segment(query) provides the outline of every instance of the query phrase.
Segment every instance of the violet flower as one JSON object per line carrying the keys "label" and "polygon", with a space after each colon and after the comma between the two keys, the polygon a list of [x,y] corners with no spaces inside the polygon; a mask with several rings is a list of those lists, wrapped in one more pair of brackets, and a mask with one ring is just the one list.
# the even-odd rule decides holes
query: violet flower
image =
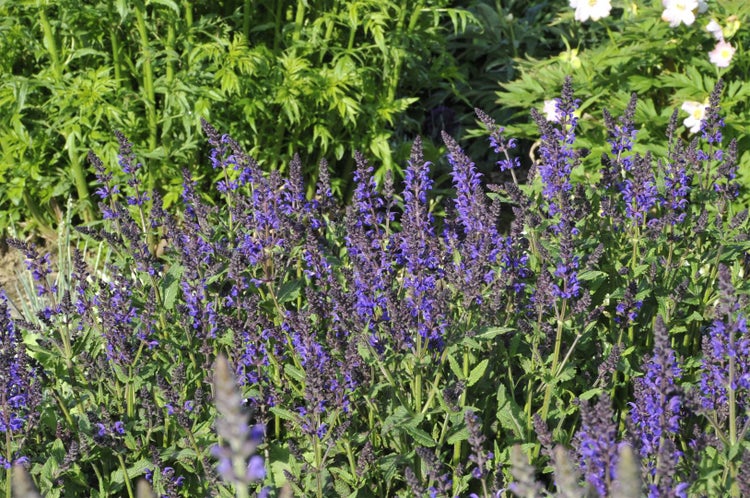
{"label": "violet flower", "polygon": [[397,236],[399,247],[397,258],[405,269],[404,284],[407,306],[415,328],[420,336],[437,349],[442,348],[444,330],[449,326],[437,298],[437,283],[444,273],[440,264],[435,234],[433,216],[429,211],[428,194],[433,181],[429,178],[429,162],[425,162],[422,155],[421,141],[418,137],[413,144],[411,158],[405,171],[404,210],[401,220],[402,230]]}
{"label": "violet flower", "polygon": [[[451,174],[456,192],[454,201],[455,211],[455,218],[449,221],[443,235],[446,248],[446,258],[452,261],[457,253],[462,257],[453,263],[453,274],[447,278],[456,284],[464,297],[464,306],[479,305],[483,303],[483,286],[495,283],[497,275],[496,265],[501,256],[500,251],[506,247],[504,238],[499,235],[496,224],[499,213],[499,205],[489,203],[481,185],[481,175],[477,170],[475,165],[452,137],[443,132],[443,138],[448,150],[447,158],[453,169]],[[509,265],[513,265],[516,261],[508,260]]]}
{"label": "violet flower", "polygon": [[686,210],[689,204],[689,196],[691,191],[692,177],[689,167],[697,162],[696,147],[692,145],[687,147],[679,140],[675,139],[677,124],[677,111],[676,109],[670,120],[667,132],[669,147],[669,152],[666,162],[659,161],[658,171],[664,171],[664,192],[662,202],[669,210],[665,220],[672,225],[682,223],[686,216]]}
{"label": "violet flower", "polygon": [[577,124],[577,118],[574,113],[581,102],[573,97],[572,79],[567,77],[563,86],[561,98],[556,99],[559,121],[555,124],[551,123],[535,109],[531,110],[532,117],[539,127],[541,134],[541,143],[539,150],[541,157],[537,166],[543,185],[543,196],[548,201],[549,214],[553,216],[562,210],[560,204],[568,195],[572,188],[570,177],[572,169],[578,164],[579,160],[572,146],[575,140],[575,128]]}
{"label": "violet flower", "polygon": [[[361,154],[356,153],[357,169],[354,176],[356,185],[353,202],[346,215],[347,233],[344,239],[352,265],[353,290],[356,297],[355,310],[361,322],[367,325],[371,333],[371,343],[377,348],[382,347],[374,332],[378,323],[390,323],[390,289],[393,279],[394,265],[392,253],[393,248],[384,228],[384,223],[392,221],[392,214],[386,205],[386,201],[378,192],[372,175],[373,169]],[[398,347],[410,343],[409,338],[397,335],[392,338]]]}
{"label": "violet flower", "polygon": [[747,409],[750,398],[750,334],[748,333],[747,318],[741,310],[740,300],[732,283],[730,269],[720,264],[718,273],[720,300],[715,319],[709,329],[708,335],[704,337],[702,371],[700,384],[701,404],[707,410],[718,410],[726,408],[727,404],[736,404],[729,417],[743,412]]}
{"label": "violet flower", "polygon": [[500,171],[510,171],[513,177],[514,183],[518,183],[513,170],[520,168],[521,165],[519,157],[510,157],[509,151],[517,147],[517,142],[515,138],[506,138],[503,134],[504,128],[497,125],[495,121],[488,115],[478,108],[475,108],[475,113],[480,120],[490,132],[489,142],[495,153],[504,155],[504,158],[497,162]]}
{"label": "violet flower", "polygon": [[574,442],[579,458],[579,466],[587,482],[593,486],[600,496],[607,496],[616,471],[618,444],[617,438],[618,430],[613,417],[613,413],[609,396],[605,392],[596,403],[581,403],[581,425],[574,438]]}
{"label": "violet flower", "polygon": [[[41,400],[36,371],[31,367],[22,338],[11,317],[7,299],[4,292],[0,292],[0,433],[4,434],[0,438],[6,444],[0,444],[0,468],[9,469],[15,463],[21,463],[28,460],[21,453],[24,440],[36,422],[38,416],[36,409]],[[9,443],[10,447],[5,446]]]}
{"label": "violet flower", "polygon": [[622,184],[621,192],[626,208],[626,215],[634,224],[639,225],[645,221],[647,213],[656,205],[659,200],[657,188],[652,166],[652,157],[649,152],[644,156],[636,154],[633,160],[630,172],[632,176],[627,177]]}
{"label": "violet flower", "polygon": [[674,479],[682,452],[678,450],[675,441],[680,429],[679,422],[683,398],[679,385],[681,374],[674,352],[669,346],[668,331],[660,314],[656,320],[654,331],[654,343],[653,354],[647,357],[643,367],[645,376],[635,379],[635,401],[630,404],[631,408],[630,417],[634,433],[638,440],[640,455],[647,473],[646,479],[650,498],[665,496],[686,497],[687,483],[674,484]]}
{"label": "violet flower", "polygon": [[150,199],[140,188],[141,182],[138,176],[138,171],[142,168],[142,164],[138,162],[136,157],[132,150],[132,144],[120,131],[116,130],[114,132],[119,144],[118,162],[123,172],[128,175],[127,183],[133,192],[126,196],[126,201],[128,205],[141,206]]}

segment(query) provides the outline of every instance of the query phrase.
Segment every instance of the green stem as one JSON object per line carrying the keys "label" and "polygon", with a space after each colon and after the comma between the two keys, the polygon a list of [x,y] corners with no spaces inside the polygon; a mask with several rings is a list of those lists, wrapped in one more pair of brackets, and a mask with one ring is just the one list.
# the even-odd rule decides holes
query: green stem
{"label": "green stem", "polygon": [[131,482],[127,473],[127,467],[123,458],[121,454],[118,454],[117,457],[123,474],[123,478],[128,494],[128,498],[135,498],[135,495],[133,491]]}
{"label": "green stem", "polygon": [[83,168],[81,159],[78,154],[75,137],[74,135],[69,135],[66,141],[66,145],[71,165],[72,174],[74,179],[78,196],[80,203],[83,207],[83,216],[86,223],[91,221],[95,218],[91,212],[91,204],[86,173]]}
{"label": "green stem", "polygon": [[119,89],[123,83],[122,69],[121,50],[120,41],[118,35],[117,13],[114,7],[112,0],[109,0],[108,4],[110,31],[111,56],[114,69],[114,74],[117,87]]}
{"label": "green stem", "polygon": [[97,466],[93,463],[91,464],[93,470],[96,475],[99,487],[99,492],[100,496],[106,496],[105,486],[104,485],[104,481],[102,473]]}
{"label": "green stem", "polygon": [[300,34],[302,30],[304,22],[305,12],[305,0],[297,0],[297,7],[295,15],[295,27],[294,31],[292,35],[292,39],[294,43],[299,42],[300,38]]}
{"label": "green stem", "polygon": [[55,37],[50,23],[46,15],[46,7],[41,7],[39,14],[39,20],[43,31],[44,41],[44,45],[46,46],[50,59],[54,75],[59,82],[62,78],[62,68],[59,61],[59,55]]}
{"label": "green stem", "polygon": [[[5,433],[6,444],[5,447],[6,449],[4,457],[7,462],[12,462],[11,432],[12,431],[6,430]],[[5,491],[5,498],[11,498],[11,467],[6,468]]]}
{"label": "green stem", "polygon": [[417,337],[416,344],[414,371],[414,412],[419,413],[422,408],[422,380],[421,363],[423,342],[421,337]]}
{"label": "green stem", "polygon": [[276,0],[276,9],[274,23],[275,29],[274,33],[273,50],[274,55],[278,56],[282,39],[282,27],[284,23],[283,14],[283,10],[285,2],[278,0]]}
{"label": "green stem", "polygon": [[22,194],[25,206],[26,206],[34,221],[37,225],[38,230],[45,236],[53,240],[57,235],[55,231],[47,225],[41,212],[38,207],[38,203],[32,200],[27,188],[24,188]]}
{"label": "green stem", "polygon": [[315,462],[316,482],[316,496],[319,498],[323,498],[323,490],[321,470],[321,459],[322,461],[320,443],[316,435],[311,436],[313,440],[314,458]]}
{"label": "green stem", "polygon": [[[192,2],[188,0],[184,0],[183,3],[183,7],[185,11],[185,23],[188,30],[190,30],[193,26],[194,21],[193,16],[193,9]],[[188,40],[192,43],[192,33],[188,33]]]}
{"label": "green stem", "polygon": [[736,392],[732,387],[732,382],[736,374],[735,355],[729,354],[729,361],[728,372],[730,381],[727,390],[729,409],[729,438],[730,448],[737,444],[736,403]]}
{"label": "green stem", "polygon": [[[552,376],[556,376],[561,351],[564,320],[566,314],[567,304],[567,299],[563,299],[561,309],[558,315],[556,336],[551,369]],[[541,414],[542,420],[546,421],[550,403],[551,402],[552,388],[554,379],[551,379],[547,384]]]}
{"label": "green stem", "polygon": [[243,27],[242,32],[246,43],[249,47],[249,42],[251,22],[252,4],[252,0],[245,0],[243,6]]}
{"label": "green stem", "polygon": [[143,55],[143,86],[142,97],[146,110],[148,126],[148,143],[149,151],[155,150],[157,146],[157,130],[158,126],[156,112],[155,102],[154,79],[152,61],[152,50],[149,43],[147,27],[145,20],[145,6],[143,0],[140,0],[135,3],[135,7],[134,11]]}
{"label": "green stem", "polygon": [[[174,22],[169,22],[167,29],[167,36],[165,46],[167,54],[171,54],[176,52],[175,47],[175,40],[176,36],[175,33]],[[165,76],[168,89],[170,88],[174,78],[175,68],[175,60],[172,55],[168,55],[166,65],[166,69]]]}

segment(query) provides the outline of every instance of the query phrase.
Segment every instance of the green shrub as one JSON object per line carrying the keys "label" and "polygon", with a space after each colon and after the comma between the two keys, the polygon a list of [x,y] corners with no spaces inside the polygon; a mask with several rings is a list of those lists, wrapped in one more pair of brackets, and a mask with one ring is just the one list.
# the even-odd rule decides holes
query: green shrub
{"label": "green shrub", "polygon": [[0,67],[5,76],[0,87],[0,226],[33,220],[42,228],[53,224],[57,209],[70,194],[79,199],[78,210],[86,221],[94,218],[88,185],[93,178],[85,168],[86,150],[93,149],[107,160],[115,160],[116,152],[106,139],[114,128],[130,136],[151,164],[145,183],[162,191],[166,207],[174,204],[180,194],[181,168],[203,165],[198,175],[206,186],[214,179],[204,160],[207,152],[197,137],[200,118],[206,118],[237,139],[266,170],[280,168],[297,152],[311,165],[326,157],[335,168],[333,188],[345,192],[353,161],[344,151],[361,150],[381,161],[380,175],[393,166],[392,142],[419,128],[401,128],[403,112],[415,101],[415,87],[448,85],[460,76],[450,55],[444,52],[445,35],[465,29],[471,18],[467,11],[449,8],[448,0],[341,1],[253,2],[234,1],[201,3],[188,1],[80,2],[63,0],[39,2],[0,2]]}

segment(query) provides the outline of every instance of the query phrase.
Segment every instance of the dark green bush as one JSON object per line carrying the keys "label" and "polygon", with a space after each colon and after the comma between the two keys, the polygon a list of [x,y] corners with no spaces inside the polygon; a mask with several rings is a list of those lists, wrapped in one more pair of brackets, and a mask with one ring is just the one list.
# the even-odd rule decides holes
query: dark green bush
{"label": "dark green bush", "polygon": [[[352,150],[360,150],[380,160],[379,176],[394,165],[392,142],[421,128],[419,120],[403,121],[404,111],[415,102],[417,88],[447,86],[462,77],[452,57],[444,50],[446,35],[464,30],[473,17],[465,10],[450,8],[447,0],[342,1],[254,2],[231,1],[202,3],[187,1],[82,2],[62,1],[0,3],[0,67],[6,76],[0,84],[0,217],[0,227],[34,219],[38,228],[53,225],[56,209],[69,194],[80,200],[78,211],[86,220],[93,218],[88,188],[93,178],[83,162],[89,147],[109,161],[117,154],[106,139],[114,128],[129,136],[152,165],[145,180],[149,188],[159,187],[167,207],[174,204],[180,192],[180,168],[206,164],[206,151],[197,137],[201,117],[233,135],[265,169],[281,169],[296,151],[311,165],[326,157],[335,169],[333,188],[341,192],[347,188]],[[205,166],[197,174],[205,186],[215,179]]]}

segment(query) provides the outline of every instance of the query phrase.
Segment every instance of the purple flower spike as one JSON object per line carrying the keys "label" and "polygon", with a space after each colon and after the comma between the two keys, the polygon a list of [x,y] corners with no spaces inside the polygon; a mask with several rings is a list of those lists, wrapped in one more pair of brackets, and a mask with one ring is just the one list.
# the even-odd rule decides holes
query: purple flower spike
{"label": "purple flower spike", "polygon": [[4,450],[13,455],[10,462],[5,456],[0,456],[0,466],[10,468],[13,463],[18,463],[24,457],[11,450],[14,438],[26,436],[35,424],[38,417],[36,411],[41,399],[41,393],[38,386],[36,372],[29,367],[29,361],[21,336],[17,331],[11,317],[7,299],[4,293],[0,291],[0,432],[4,441],[11,443],[11,447]]}
{"label": "purple flower spike", "polygon": [[428,194],[432,184],[429,174],[430,163],[423,160],[421,144],[421,139],[417,138],[414,143],[410,161],[405,172],[404,211],[402,218],[402,232],[397,236],[399,248],[398,260],[406,269],[404,284],[406,295],[406,303],[414,326],[422,338],[428,340],[430,345],[441,348],[443,332],[448,324],[437,302],[437,281],[444,274],[440,264],[433,217],[429,211]]}
{"label": "purple flower spike", "polygon": [[740,303],[731,280],[730,269],[723,265],[719,265],[719,284],[720,302],[717,308],[717,316],[703,341],[703,366],[700,385],[701,401],[703,408],[710,410],[719,410],[727,405],[730,388],[737,404],[737,413],[742,413],[747,409],[750,398],[750,334],[748,333],[747,318],[740,309]]}
{"label": "purple flower spike", "polygon": [[681,374],[674,352],[669,346],[669,339],[667,329],[661,316],[657,316],[655,325],[653,354],[647,358],[644,367],[644,376],[635,380],[635,402],[631,403],[631,411],[630,415],[634,433],[640,446],[640,455],[648,475],[644,476],[649,484],[649,497],[669,496],[682,497],[686,496],[684,486],[675,485],[675,478],[679,461],[682,456],[675,443],[675,439],[679,432],[679,418],[683,399],[682,392],[678,385]]}
{"label": "purple flower spike", "polygon": [[607,496],[616,473],[618,447],[617,436],[618,432],[617,425],[614,421],[610,398],[607,394],[602,394],[597,403],[581,404],[581,426],[575,436],[575,445],[580,458],[579,465],[586,481],[602,496]]}
{"label": "purple flower spike", "polygon": [[540,159],[537,167],[543,184],[543,194],[549,205],[549,214],[553,216],[562,209],[561,203],[572,189],[570,178],[571,171],[577,164],[579,160],[572,147],[575,140],[575,128],[578,120],[574,114],[579,105],[580,101],[573,98],[572,79],[567,77],[563,86],[561,98],[557,100],[557,108],[560,119],[556,125],[550,122],[535,109],[530,112],[541,132]]}

